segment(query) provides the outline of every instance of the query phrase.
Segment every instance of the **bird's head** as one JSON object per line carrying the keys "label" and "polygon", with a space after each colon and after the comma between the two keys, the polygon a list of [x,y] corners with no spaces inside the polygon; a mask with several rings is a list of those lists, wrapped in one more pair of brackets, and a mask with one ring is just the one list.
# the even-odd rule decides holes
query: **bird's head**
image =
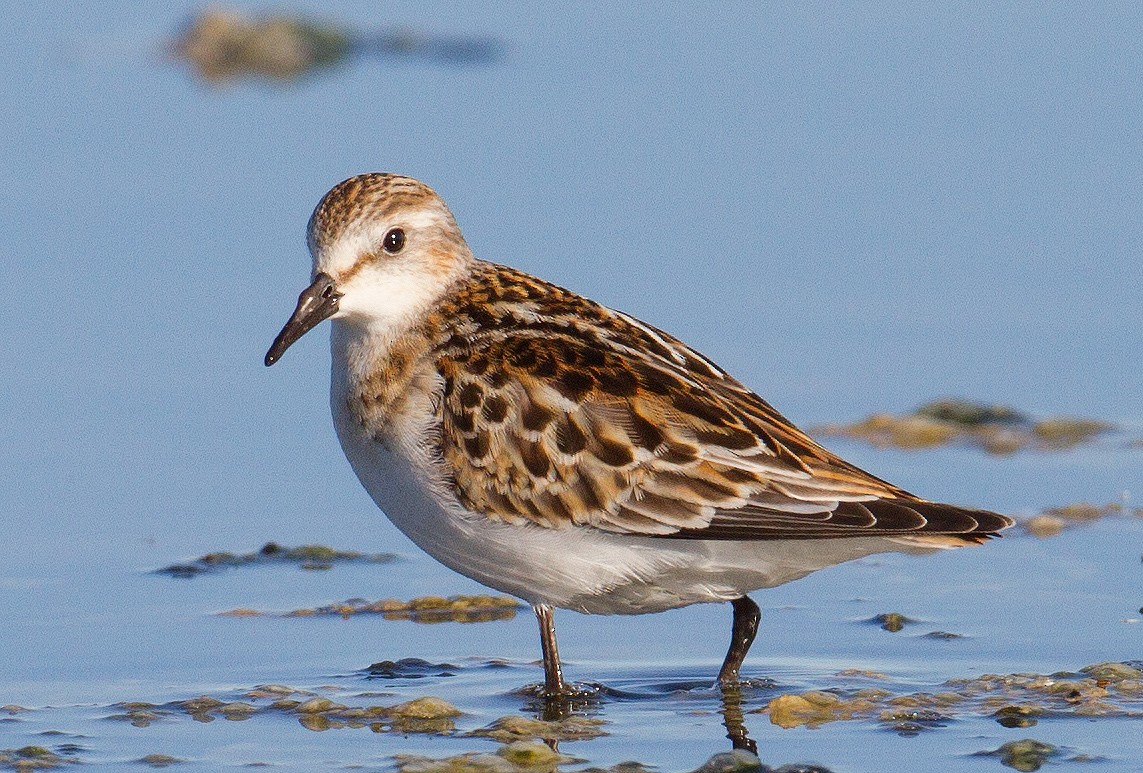
{"label": "bird's head", "polygon": [[367,328],[398,328],[438,299],[449,285],[468,270],[474,259],[449,209],[431,188],[412,178],[384,173],[358,175],[338,184],[325,195],[312,214],[307,231],[307,243],[313,259],[312,282],[299,296],[297,307],[267,353],[265,363],[272,366],[295,341],[327,317]]}

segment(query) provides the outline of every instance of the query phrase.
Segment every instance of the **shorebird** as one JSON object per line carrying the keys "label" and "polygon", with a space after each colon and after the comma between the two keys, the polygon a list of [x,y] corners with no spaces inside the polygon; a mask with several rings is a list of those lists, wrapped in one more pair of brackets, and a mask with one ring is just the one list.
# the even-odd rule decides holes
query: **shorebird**
{"label": "shorebird", "polygon": [[325,319],[331,319],[331,407],[340,444],[362,484],[393,523],[424,551],[453,570],[531,604],[540,624],[546,696],[568,695],[556,644],[553,607],[600,614],[645,614],[703,602],[730,601],[733,611],[731,642],[717,678],[721,685],[735,684],[761,615],[747,593],[787,582],[837,563],[879,552],[919,553],[980,543],[1012,524],[1012,519],[992,512],[927,501],[857,468],[825,449],[714,362],[662,330],[526,273],[474,257],[444,201],[424,183],[398,174],[370,173],[338,183],[319,203],[307,225],[312,280],[264,359],[270,366],[301,336]]}

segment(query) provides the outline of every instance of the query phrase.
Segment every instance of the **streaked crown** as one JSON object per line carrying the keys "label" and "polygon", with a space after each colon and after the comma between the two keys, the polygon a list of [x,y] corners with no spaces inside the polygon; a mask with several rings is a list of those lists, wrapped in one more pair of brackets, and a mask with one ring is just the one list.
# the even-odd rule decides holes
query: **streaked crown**
{"label": "streaked crown", "polygon": [[336,318],[391,316],[434,297],[456,277],[466,272],[474,260],[449,209],[432,189],[413,178],[387,173],[367,173],[350,178],[334,186],[321,200],[310,218],[306,238],[313,260],[313,273],[330,275],[343,297]]}

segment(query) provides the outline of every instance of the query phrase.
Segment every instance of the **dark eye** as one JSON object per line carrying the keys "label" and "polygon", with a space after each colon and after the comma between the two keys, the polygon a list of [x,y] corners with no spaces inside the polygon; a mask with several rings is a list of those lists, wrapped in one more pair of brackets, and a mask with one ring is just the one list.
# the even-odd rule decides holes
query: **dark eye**
{"label": "dark eye", "polygon": [[383,249],[390,254],[395,254],[401,251],[404,246],[406,241],[405,232],[400,228],[393,228],[386,233],[383,242]]}

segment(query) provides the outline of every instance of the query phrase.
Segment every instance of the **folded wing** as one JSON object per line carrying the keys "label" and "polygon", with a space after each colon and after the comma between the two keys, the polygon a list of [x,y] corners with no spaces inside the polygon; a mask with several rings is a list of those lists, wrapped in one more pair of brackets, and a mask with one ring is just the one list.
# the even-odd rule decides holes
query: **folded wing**
{"label": "folded wing", "polygon": [[496,520],[554,528],[580,526],[666,538],[764,540],[889,535],[952,535],[976,542],[1012,524],[1004,515],[924,501],[841,460],[815,443],[759,397],[678,340],[639,321],[585,301],[575,314],[546,314],[535,306],[517,323],[473,328],[466,336],[454,336],[437,351],[437,367],[445,383],[439,448],[459,500],[473,511]]}

